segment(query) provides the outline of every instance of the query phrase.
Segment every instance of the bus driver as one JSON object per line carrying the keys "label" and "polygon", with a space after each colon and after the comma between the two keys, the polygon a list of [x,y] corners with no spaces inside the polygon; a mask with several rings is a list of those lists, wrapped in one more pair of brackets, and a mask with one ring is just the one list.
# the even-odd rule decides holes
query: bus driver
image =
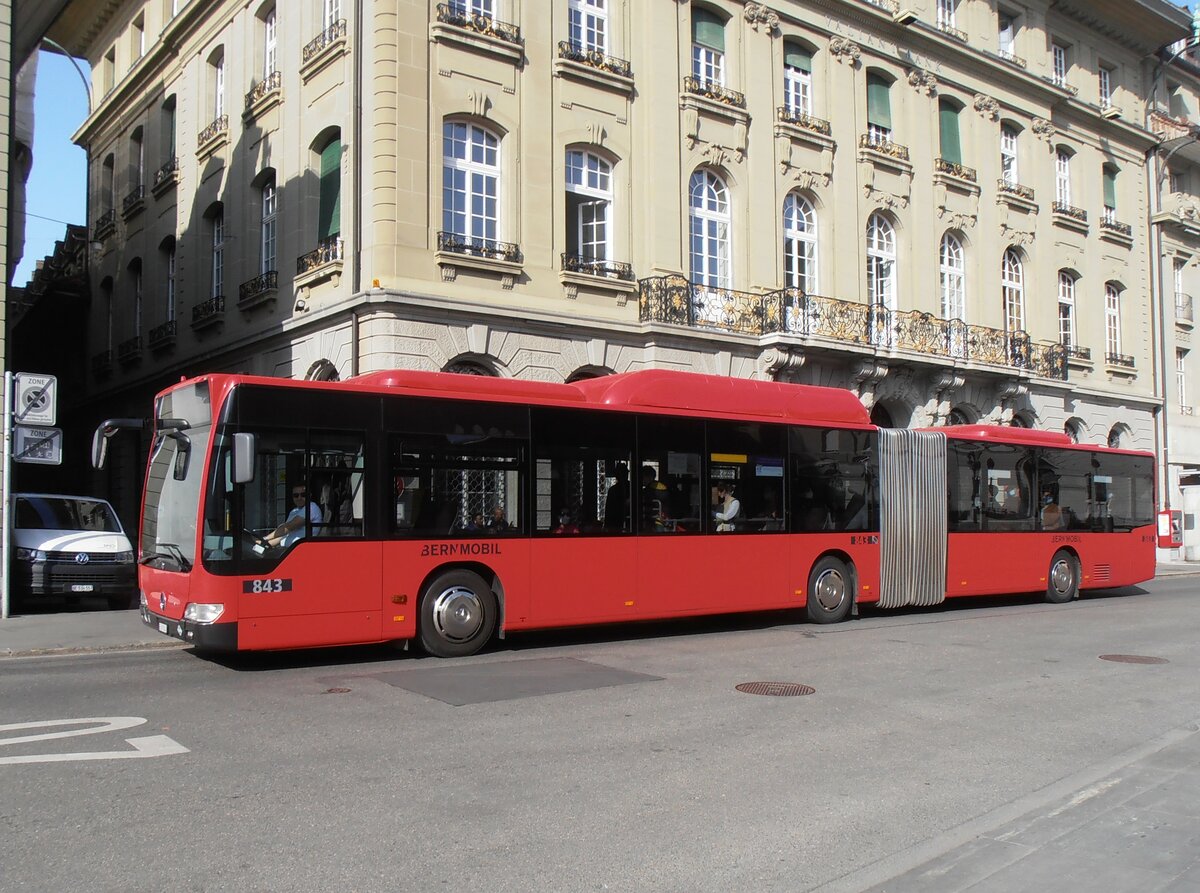
{"label": "bus driver", "polygon": [[289,513],[285,521],[265,538],[268,545],[286,548],[305,536],[307,531],[305,521],[306,515],[313,525],[322,524],[323,518],[320,508],[313,502],[308,501],[306,487],[301,484],[293,487],[291,493],[295,505]]}

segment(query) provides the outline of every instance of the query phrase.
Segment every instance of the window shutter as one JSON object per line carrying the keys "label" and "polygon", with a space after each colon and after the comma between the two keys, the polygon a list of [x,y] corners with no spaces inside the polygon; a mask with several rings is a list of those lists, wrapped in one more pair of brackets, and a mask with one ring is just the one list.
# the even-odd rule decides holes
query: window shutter
{"label": "window shutter", "polygon": [[787,44],[785,47],[785,65],[806,72],[811,73],[812,67],[812,56],[811,52],[796,44]]}
{"label": "window shutter", "polygon": [[1115,172],[1111,169],[1106,167],[1103,171],[1103,197],[1105,208],[1116,208],[1116,201]]}
{"label": "window shutter", "polygon": [[693,43],[703,46],[720,53],[724,53],[724,21],[713,13],[700,8],[692,8],[692,29]]}
{"label": "window shutter", "polygon": [[947,161],[957,164],[962,164],[962,158],[959,127],[958,111],[947,103],[942,103],[939,108],[940,128],[940,145],[941,157]]}
{"label": "window shutter", "polygon": [[334,139],[322,150],[320,158],[320,192],[318,226],[318,239],[322,240],[340,235],[340,180],[341,146],[340,139]]}
{"label": "window shutter", "polygon": [[867,85],[867,123],[890,131],[892,127],[890,109],[890,85],[879,76],[871,74],[868,78]]}

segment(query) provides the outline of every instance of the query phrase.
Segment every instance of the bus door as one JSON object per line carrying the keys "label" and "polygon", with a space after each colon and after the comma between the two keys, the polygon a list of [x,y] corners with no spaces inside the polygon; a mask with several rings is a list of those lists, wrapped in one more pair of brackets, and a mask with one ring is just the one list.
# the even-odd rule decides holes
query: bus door
{"label": "bus door", "polygon": [[364,434],[356,432],[282,429],[258,432],[255,479],[241,488],[242,527],[253,539],[242,537],[242,575],[239,605],[239,645],[248,648],[282,648],[371,642],[380,640],[382,544],[364,540]]}

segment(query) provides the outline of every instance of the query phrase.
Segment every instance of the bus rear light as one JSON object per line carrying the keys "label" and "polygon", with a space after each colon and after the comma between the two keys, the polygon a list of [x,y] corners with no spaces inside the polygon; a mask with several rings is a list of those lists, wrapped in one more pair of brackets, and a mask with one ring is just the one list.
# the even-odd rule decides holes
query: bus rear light
{"label": "bus rear light", "polygon": [[189,603],[186,608],[183,619],[202,624],[211,624],[220,618],[224,610],[224,605],[218,604]]}

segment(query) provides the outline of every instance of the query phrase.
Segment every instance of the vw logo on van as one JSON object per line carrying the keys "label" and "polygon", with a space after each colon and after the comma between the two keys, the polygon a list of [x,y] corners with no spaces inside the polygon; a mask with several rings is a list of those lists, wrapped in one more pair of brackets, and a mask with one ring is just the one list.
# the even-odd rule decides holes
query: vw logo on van
{"label": "vw logo on van", "polygon": [[84,552],[79,552],[81,553],[77,553],[74,559],[77,564],[83,565],[89,563],[90,557],[88,553]]}

